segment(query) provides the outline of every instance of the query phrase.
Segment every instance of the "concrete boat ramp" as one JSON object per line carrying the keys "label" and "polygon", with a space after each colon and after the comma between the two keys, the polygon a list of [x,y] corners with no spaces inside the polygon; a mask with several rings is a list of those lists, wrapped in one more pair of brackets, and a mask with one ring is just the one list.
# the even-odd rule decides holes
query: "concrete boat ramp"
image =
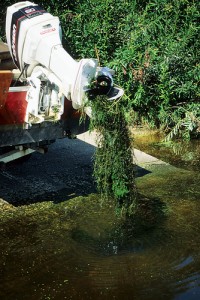
{"label": "concrete boat ramp", "polygon": [[[137,149],[133,149],[133,158],[135,162],[135,164],[139,166],[144,168],[150,165],[164,165],[169,166],[169,164],[150,155]],[[88,131],[84,133],[77,136],[78,139],[93,146],[97,147],[98,136],[96,132],[90,132]]]}

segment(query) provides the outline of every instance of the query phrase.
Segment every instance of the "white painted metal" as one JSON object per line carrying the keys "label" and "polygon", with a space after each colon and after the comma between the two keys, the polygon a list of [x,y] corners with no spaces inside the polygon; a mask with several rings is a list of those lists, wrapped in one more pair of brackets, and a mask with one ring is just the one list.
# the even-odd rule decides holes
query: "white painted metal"
{"label": "white painted metal", "polygon": [[30,154],[36,151],[37,150],[35,150],[28,148],[29,149],[24,149],[20,150],[20,149],[13,150],[2,155],[0,155],[0,162],[5,163],[7,163],[17,159],[21,158]]}

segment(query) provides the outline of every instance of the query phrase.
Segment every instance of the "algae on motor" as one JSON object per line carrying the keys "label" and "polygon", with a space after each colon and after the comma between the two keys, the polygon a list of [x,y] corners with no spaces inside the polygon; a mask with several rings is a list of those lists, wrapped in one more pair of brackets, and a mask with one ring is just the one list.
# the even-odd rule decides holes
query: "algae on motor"
{"label": "algae on motor", "polygon": [[130,135],[124,112],[124,106],[123,99],[121,98],[112,102],[107,100],[106,96],[98,96],[91,103],[92,111],[93,113],[91,121],[91,129],[95,129],[100,133],[101,137],[98,141],[98,146],[96,150],[94,162],[94,176],[97,184],[97,188],[103,199],[113,198],[115,201],[117,210],[119,210],[121,214],[128,216],[132,215],[135,211],[137,204],[137,195],[138,195],[135,182],[135,170],[133,162],[133,140]]}

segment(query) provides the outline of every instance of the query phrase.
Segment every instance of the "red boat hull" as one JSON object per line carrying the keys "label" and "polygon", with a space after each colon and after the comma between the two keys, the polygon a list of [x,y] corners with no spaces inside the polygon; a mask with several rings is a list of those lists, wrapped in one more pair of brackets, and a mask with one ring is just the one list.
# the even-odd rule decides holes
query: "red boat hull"
{"label": "red boat hull", "polygon": [[0,100],[0,125],[12,125],[14,124],[19,125],[25,123],[27,105],[26,96],[28,87],[10,87],[6,98]]}

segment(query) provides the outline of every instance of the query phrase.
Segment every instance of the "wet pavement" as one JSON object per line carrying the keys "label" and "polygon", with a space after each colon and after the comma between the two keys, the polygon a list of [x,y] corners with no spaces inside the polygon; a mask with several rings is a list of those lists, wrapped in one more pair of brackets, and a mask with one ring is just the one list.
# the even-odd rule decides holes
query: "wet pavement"
{"label": "wet pavement", "polygon": [[51,201],[60,202],[76,196],[85,195],[95,191],[95,187],[92,175],[92,159],[95,149],[95,147],[77,139],[63,139],[61,140],[57,140],[54,144],[50,145],[48,152],[45,154],[33,153],[29,160],[22,163],[13,162],[8,165],[4,171],[0,171],[0,197],[12,204],[16,206],[43,201],[51,199]]}

